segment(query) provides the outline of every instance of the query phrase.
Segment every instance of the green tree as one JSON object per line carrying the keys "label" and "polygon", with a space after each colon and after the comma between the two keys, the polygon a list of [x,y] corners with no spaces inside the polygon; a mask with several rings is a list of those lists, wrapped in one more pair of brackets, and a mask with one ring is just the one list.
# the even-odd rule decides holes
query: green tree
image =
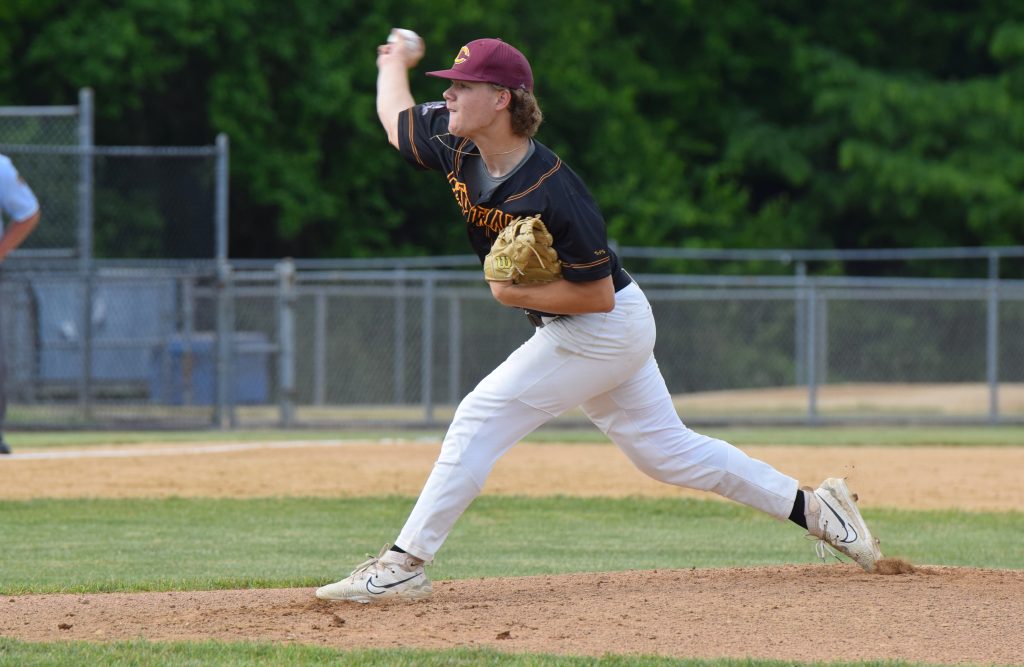
{"label": "green tree", "polygon": [[421,74],[448,65],[458,46],[478,36],[498,36],[521,47],[535,67],[538,97],[547,117],[538,138],[561,154],[592,188],[608,218],[610,235],[623,245],[805,248],[1022,244],[1024,5],[1008,0],[964,4],[937,0],[897,0],[883,4],[797,0],[612,0],[606,3],[421,0],[295,0],[289,3],[251,3],[240,0],[85,0],[67,5],[48,0],[10,0],[0,13],[0,103],[67,104],[81,86],[96,90],[99,144],[208,145],[219,131],[230,135],[232,151],[231,252],[236,257],[444,254],[467,252],[457,208],[436,177],[416,173],[388,146],[375,113],[375,48],[393,24],[413,27],[427,39],[427,56],[411,77],[419,101],[438,99],[445,85]]}

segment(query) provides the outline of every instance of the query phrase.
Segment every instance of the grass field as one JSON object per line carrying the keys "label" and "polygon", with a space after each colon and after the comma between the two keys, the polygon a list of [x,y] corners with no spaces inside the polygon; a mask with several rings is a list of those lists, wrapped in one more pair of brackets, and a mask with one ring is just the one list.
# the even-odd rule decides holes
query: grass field
{"label": "grass field", "polygon": [[[841,426],[805,427],[719,427],[698,429],[703,432],[739,445],[785,444],[790,445],[843,445],[920,446],[941,445],[962,446],[995,445],[1024,446],[1024,426],[1006,425],[1002,426],[858,427]],[[402,429],[388,432],[377,430],[282,430],[122,431],[118,432],[92,431],[25,432],[8,434],[8,439],[15,448],[41,449],[59,447],[84,447],[147,443],[239,442],[343,440],[439,440],[443,435],[443,430]],[[526,440],[533,442],[608,442],[596,428],[566,429],[547,427],[535,431]]]}
{"label": "grass field", "polygon": [[[336,578],[364,557],[365,548],[398,531],[415,498],[387,495],[361,498],[270,497],[250,499],[197,498],[137,499],[84,498],[0,501],[0,596],[66,592],[157,591],[310,587]],[[712,568],[814,562],[813,550],[796,530],[781,535],[777,522],[742,506],[709,500],[658,498],[603,498],[483,496],[457,525],[430,577],[436,581],[546,574],[664,568]],[[679,665],[793,664],[767,661],[705,660],[683,661],[631,655],[594,658],[502,653],[491,649],[340,651],[326,647],[238,642],[26,642],[0,637],[0,665],[181,665],[306,664],[401,665]],[[884,507],[863,512],[876,533],[887,535],[886,555],[936,565],[1024,570],[1020,538],[1024,531],[1024,512],[918,511]],[[1024,441],[1024,428],[888,429],[721,429],[714,434],[741,444],[948,446],[997,445],[1018,448]],[[117,444],[204,441],[315,440],[339,437],[334,433],[260,431],[232,433],[21,433],[10,438],[18,451],[59,447],[90,448]],[[595,433],[541,432],[536,440],[593,442]],[[438,433],[387,433],[388,438],[437,438]]]}
{"label": "grass field", "polygon": [[[383,535],[396,534],[412,506],[410,498],[385,497],[358,499],[274,499],[64,500],[0,503],[0,522],[8,545],[0,569],[0,596],[27,593],[301,587],[318,585],[366,556],[354,545],[371,545]],[[445,557],[431,568],[434,580],[635,569],[723,567],[815,562],[813,550],[797,532],[780,533],[776,521],[742,506],[712,501],[681,499],[613,499],[481,497],[457,525],[445,547]],[[865,517],[879,533],[895,537],[886,540],[886,553],[920,563],[993,568],[1024,568],[1024,553],[1018,547],[1024,524],[1023,513],[973,513],[945,511],[864,511]]]}
{"label": "grass field", "polygon": [[[41,667],[55,665],[104,665],[114,667],[197,667],[203,665],[283,665],[291,667],[311,667],[329,664],[353,667],[377,667],[384,665],[395,667],[731,667],[792,667],[793,662],[738,660],[683,660],[647,656],[637,657],[610,656],[598,657],[577,657],[539,654],[523,655],[508,654],[486,649],[459,649],[448,651],[379,650],[340,652],[334,649],[297,645],[278,645],[239,643],[230,645],[212,642],[180,643],[120,642],[100,645],[77,642],[53,645],[19,642],[0,638],[0,667]],[[896,662],[880,663],[829,663],[837,667],[845,665],[897,667],[912,663]]]}

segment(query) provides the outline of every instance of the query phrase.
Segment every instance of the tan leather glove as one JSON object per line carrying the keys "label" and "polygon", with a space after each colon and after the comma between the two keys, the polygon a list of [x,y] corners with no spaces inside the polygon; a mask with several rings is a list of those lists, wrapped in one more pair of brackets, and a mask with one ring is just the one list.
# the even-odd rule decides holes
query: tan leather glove
{"label": "tan leather glove", "polygon": [[511,222],[500,232],[484,262],[484,276],[489,281],[512,281],[517,284],[548,283],[562,278],[561,263],[553,246],[553,238],[539,216],[518,217]]}

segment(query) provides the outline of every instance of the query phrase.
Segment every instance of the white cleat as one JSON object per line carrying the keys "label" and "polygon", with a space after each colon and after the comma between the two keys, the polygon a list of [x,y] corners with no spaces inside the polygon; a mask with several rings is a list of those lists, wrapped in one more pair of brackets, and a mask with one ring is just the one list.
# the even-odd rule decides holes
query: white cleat
{"label": "white cleat", "polygon": [[874,571],[876,562],[882,558],[878,540],[872,536],[855,503],[856,498],[849,490],[844,480],[840,478],[827,478],[816,491],[805,486],[805,516],[810,534],[819,539],[817,550],[818,556],[824,560],[827,543],[853,560],[869,573]]}
{"label": "white cleat", "polygon": [[370,558],[361,564],[346,578],[335,583],[318,588],[315,593],[317,598],[332,601],[351,601],[365,604],[386,599],[396,599],[412,600],[426,598],[432,594],[432,586],[425,574],[423,561],[410,555],[389,550],[389,545],[385,544],[378,557]]}

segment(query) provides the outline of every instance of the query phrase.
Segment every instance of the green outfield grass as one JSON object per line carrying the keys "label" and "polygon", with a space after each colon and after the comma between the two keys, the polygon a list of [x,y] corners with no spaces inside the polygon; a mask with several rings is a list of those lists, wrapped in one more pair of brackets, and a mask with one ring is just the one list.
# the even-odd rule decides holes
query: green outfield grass
{"label": "green outfield grass", "polygon": [[[0,595],[45,592],[85,592],[315,586],[338,578],[396,534],[415,500],[405,497],[349,499],[275,498],[253,499],[103,499],[0,501],[0,530],[4,551],[0,564]],[[816,562],[812,545],[796,527],[738,505],[709,500],[640,498],[616,499],[482,497],[465,514],[429,572],[435,580],[583,571],[734,566]],[[638,656],[574,657],[505,654],[491,650],[414,651],[341,651],[316,646],[210,642],[23,642],[0,637],[0,667],[46,665],[321,665],[497,665],[634,667],[688,665],[717,667],[793,665],[798,663],[736,660],[679,660]],[[865,514],[887,555],[925,564],[1024,569],[1018,536],[1024,533],[1024,512],[982,513],[866,509]],[[750,428],[697,429],[740,445],[772,444],[864,446],[973,445],[1021,446],[1024,442],[1024,427],[904,428],[900,427]],[[40,432],[8,434],[15,448],[88,447],[145,442],[168,443],[356,439],[440,440],[442,431],[259,431],[125,432]],[[607,442],[595,429],[544,429],[529,437],[532,442]],[[907,665],[903,662],[834,663],[829,665]]]}
{"label": "green outfield grass", "polygon": [[[824,426],[820,427],[717,427],[695,428],[700,432],[740,445],[829,445],[858,446],[869,445],[892,446],[943,445],[958,446],[1024,446],[1024,426],[875,427],[863,426]],[[59,431],[7,433],[6,437],[14,448],[83,447],[136,443],[255,442],[313,440],[421,440],[440,441],[444,434],[442,429],[340,430],[282,430],[268,429],[235,431],[208,430],[196,431]],[[607,438],[595,428],[588,427],[575,429],[545,427],[527,437],[526,442],[607,443]]]}
{"label": "green outfield grass", "polygon": [[[0,667],[34,667],[89,664],[113,667],[190,667],[201,665],[283,665],[298,667],[338,664],[350,667],[379,667],[384,664],[393,667],[634,667],[792,667],[793,662],[745,660],[685,660],[655,657],[631,656],[580,657],[527,654],[506,654],[486,649],[459,649],[447,651],[377,650],[345,652],[327,648],[294,645],[200,642],[153,643],[140,641],[97,644],[82,642],[65,642],[50,644],[34,644],[0,638]],[[830,667],[883,665],[893,667],[922,663],[888,662],[841,663],[831,662]]]}
{"label": "green outfield grass", "polygon": [[[414,501],[409,497],[347,499],[297,498],[262,499],[40,500],[0,503],[0,535],[4,536],[4,556],[0,561],[0,594],[314,586],[338,578],[397,534]],[[637,569],[741,566],[814,562],[813,548],[800,529],[736,504],[708,500],[631,498],[627,499],[535,498],[485,496],[477,500],[456,527],[432,568],[431,577],[441,579]],[[1024,569],[1018,538],[1024,531],[1024,513],[971,513],[948,511],[866,510],[865,514],[888,555],[917,563]]]}

